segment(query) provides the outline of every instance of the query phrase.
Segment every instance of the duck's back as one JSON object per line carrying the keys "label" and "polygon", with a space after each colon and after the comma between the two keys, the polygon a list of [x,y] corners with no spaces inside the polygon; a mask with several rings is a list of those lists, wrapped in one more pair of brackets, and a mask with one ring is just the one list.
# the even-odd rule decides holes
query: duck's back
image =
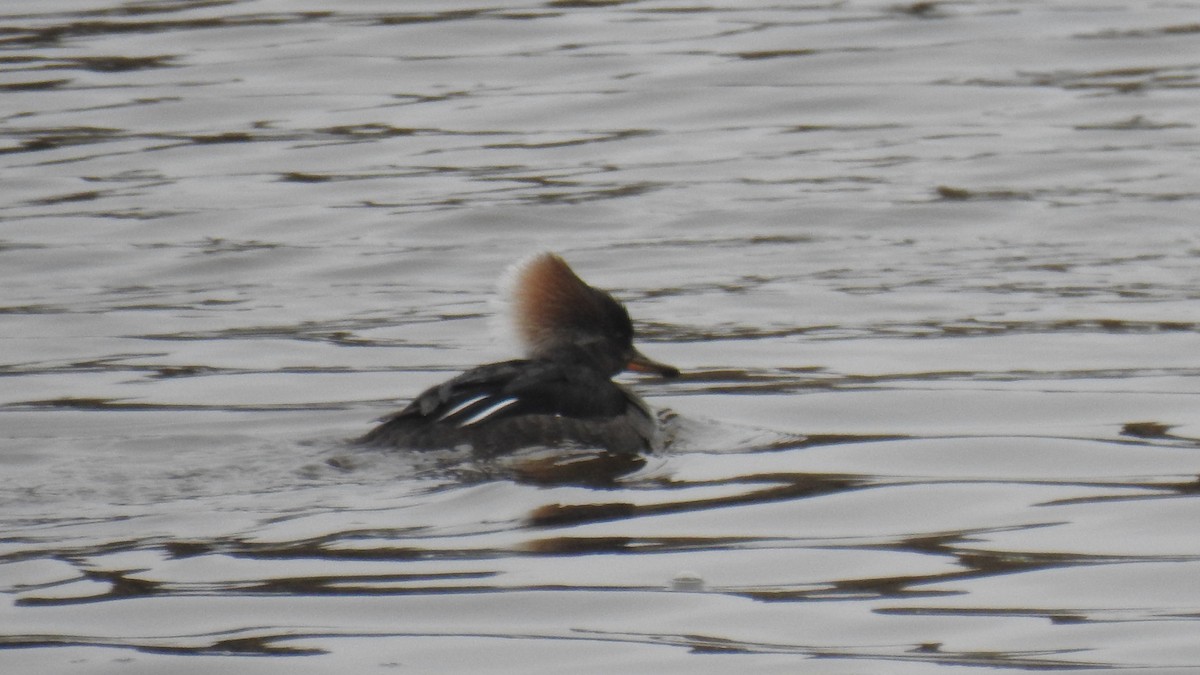
{"label": "duck's back", "polygon": [[654,448],[656,425],[653,415],[638,397],[595,370],[581,365],[539,360],[517,360],[480,366],[422,393],[402,410],[389,417],[359,440],[363,444],[423,450],[468,446],[479,454],[492,455],[535,446],[574,446],[603,448],[615,452],[640,452]]}

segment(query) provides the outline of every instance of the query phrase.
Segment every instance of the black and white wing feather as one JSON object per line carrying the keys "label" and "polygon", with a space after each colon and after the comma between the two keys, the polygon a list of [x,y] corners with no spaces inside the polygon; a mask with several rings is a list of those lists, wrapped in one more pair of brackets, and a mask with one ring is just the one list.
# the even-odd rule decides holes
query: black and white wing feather
{"label": "black and white wing feather", "polygon": [[[517,360],[480,366],[423,392],[405,408],[383,420],[381,424],[361,439],[363,443],[424,448],[454,446],[454,439],[471,438],[483,426],[504,428],[505,421],[528,420],[561,420],[562,426],[594,419],[620,419],[633,409],[635,415],[649,415],[640,403],[625,390],[591,369],[553,362]],[[505,439],[488,439],[503,443]]]}

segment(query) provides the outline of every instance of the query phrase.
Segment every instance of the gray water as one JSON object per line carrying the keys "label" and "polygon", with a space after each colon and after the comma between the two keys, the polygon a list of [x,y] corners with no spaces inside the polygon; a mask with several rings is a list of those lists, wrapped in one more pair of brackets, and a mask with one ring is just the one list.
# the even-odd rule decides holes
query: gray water
{"label": "gray water", "polygon": [[[3,673],[399,672],[642,673],[963,673],[1065,669],[1174,673],[1200,670],[1200,386],[1200,181],[1200,2],[751,2],[567,1],[532,3],[41,0],[6,4],[0,15],[0,663]],[[561,252],[584,278],[627,302],[647,353],[686,371],[678,381],[623,377],[671,420],[673,445],[639,464],[612,466],[602,457],[527,456],[497,463],[356,449],[344,443],[421,390],[469,366],[514,355],[494,329],[494,282],[512,262],[542,248]]]}

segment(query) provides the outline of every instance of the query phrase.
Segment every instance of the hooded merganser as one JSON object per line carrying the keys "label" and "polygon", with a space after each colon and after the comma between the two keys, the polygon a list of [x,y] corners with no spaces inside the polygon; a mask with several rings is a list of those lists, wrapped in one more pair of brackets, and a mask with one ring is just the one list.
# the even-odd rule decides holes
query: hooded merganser
{"label": "hooded merganser", "polygon": [[421,393],[407,407],[383,419],[382,423],[358,440],[363,444],[414,449],[469,448],[481,455],[490,456],[528,447],[594,447],[620,453],[634,453],[654,449],[659,445],[657,417],[639,397],[610,378],[625,370],[657,373],[668,378],[679,375],[677,368],[648,359],[633,346],[633,329],[627,310],[609,294],[585,284],[557,254],[541,253],[514,267],[511,291],[514,324],[527,358],[478,366]]}

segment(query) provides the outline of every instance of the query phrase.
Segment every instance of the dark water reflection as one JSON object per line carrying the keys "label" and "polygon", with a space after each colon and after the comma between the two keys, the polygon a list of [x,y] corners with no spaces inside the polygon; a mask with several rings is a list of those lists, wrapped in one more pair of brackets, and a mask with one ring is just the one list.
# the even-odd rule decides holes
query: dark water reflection
{"label": "dark water reflection", "polygon": [[[1197,503],[1197,239],[1195,6],[978,3],[671,4],[658,2],[422,3],[97,2],[8,7],[0,17],[0,581],[0,670],[7,672],[413,671],[430,672],[887,672],[1133,669],[1180,673],[1198,666]],[[493,282],[506,266],[535,248],[559,249],[585,277],[625,298],[652,353],[686,369],[678,381],[631,380],[672,425],[673,445],[659,457],[534,453],[491,462],[357,450],[343,444],[404,399],[466,366],[511,355],[489,330]]]}

